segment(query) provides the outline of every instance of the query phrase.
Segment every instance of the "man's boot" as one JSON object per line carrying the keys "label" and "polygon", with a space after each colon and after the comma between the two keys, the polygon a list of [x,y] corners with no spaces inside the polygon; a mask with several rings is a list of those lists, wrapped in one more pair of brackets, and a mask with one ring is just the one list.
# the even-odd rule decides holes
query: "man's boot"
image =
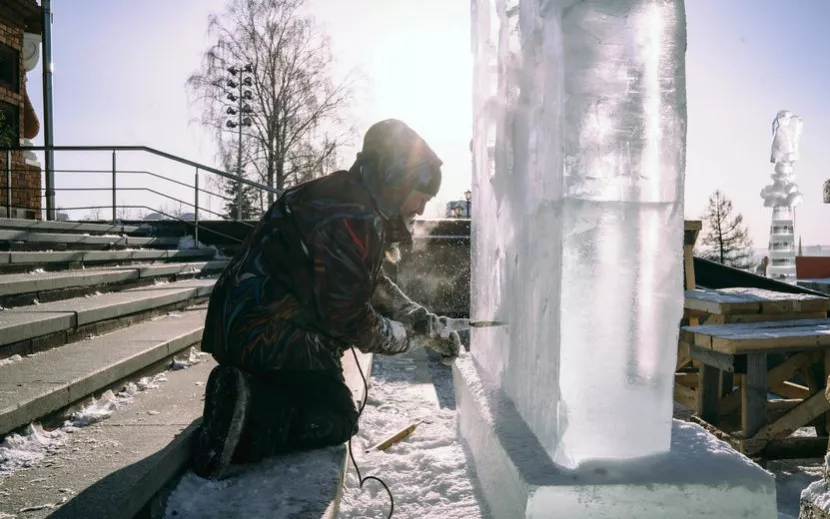
{"label": "man's boot", "polygon": [[195,441],[193,457],[194,472],[200,477],[214,479],[221,479],[225,476],[244,430],[247,417],[250,392],[246,375],[240,370],[233,367],[219,365],[211,371],[206,387],[203,422]]}

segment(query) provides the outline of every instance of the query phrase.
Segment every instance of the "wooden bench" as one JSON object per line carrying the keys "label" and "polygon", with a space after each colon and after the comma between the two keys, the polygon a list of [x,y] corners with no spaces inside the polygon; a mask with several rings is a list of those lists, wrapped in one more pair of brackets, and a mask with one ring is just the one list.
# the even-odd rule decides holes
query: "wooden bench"
{"label": "wooden bench", "polygon": [[[790,444],[822,445],[821,457],[827,444],[827,431],[830,427],[830,417],[826,413],[830,406],[825,396],[826,376],[830,374],[830,318],[687,326],[681,328],[680,343],[688,358],[702,363],[696,387],[690,389],[679,382],[681,402],[696,410],[699,417],[708,424],[718,425],[722,416],[740,410],[740,432],[727,438],[739,451],[749,455],[757,454],[766,449],[783,451]],[[826,437],[808,440],[787,438],[796,430],[808,425],[823,416],[823,422],[816,427]],[[735,384],[739,388],[724,387],[722,373],[735,373],[741,371]],[[769,354],[782,354],[784,361],[768,369]],[[797,374],[809,382],[807,387],[789,382]],[[785,398],[768,401],[769,391]],[[783,314],[788,314],[792,307],[778,307]]]}
{"label": "wooden bench", "polygon": [[786,293],[754,288],[729,288],[719,289],[695,288],[685,292],[684,310],[687,316],[701,318],[708,324],[725,324],[802,319],[822,319],[827,317],[827,313],[830,308],[830,298],[808,294]]}

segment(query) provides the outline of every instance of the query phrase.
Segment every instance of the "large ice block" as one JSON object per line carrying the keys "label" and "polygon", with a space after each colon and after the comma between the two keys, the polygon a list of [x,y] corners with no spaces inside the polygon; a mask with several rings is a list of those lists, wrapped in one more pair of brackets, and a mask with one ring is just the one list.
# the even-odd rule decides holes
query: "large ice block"
{"label": "large ice block", "polygon": [[672,439],[669,453],[654,459],[621,462],[607,461],[588,462],[574,470],[565,470],[553,464],[510,400],[469,358],[461,358],[453,366],[460,432],[471,455],[481,492],[494,518],[531,519],[668,519],[734,518],[777,519],[775,480],[772,475],[697,425],[678,421],[672,421]]}
{"label": "large ice block", "polygon": [[496,379],[551,459],[567,468],[592,459],[629,459],[669,452],[672,392],[678,328],[683,302],[682,267],[683,203],[686,120],[685,81],[685,21],[683,0],[473,0],[474,100],[473,278],[472,319],[509,322],[508,327],[471,330],[472,353],[478,365]]}

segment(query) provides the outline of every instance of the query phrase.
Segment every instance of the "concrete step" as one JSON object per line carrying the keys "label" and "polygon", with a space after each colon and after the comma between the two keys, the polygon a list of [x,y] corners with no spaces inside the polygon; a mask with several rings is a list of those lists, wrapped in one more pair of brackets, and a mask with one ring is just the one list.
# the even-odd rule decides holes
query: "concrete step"
{"label": "concrete step", "polygon": [[18,354],[30,354],[64,344],[87,335],[95,335],[131,324],[153,312],[162,309],[167,311],[176,306],[180,307],[208,297],[215,283],[215,279],[193,279],[159,285],[154,285],[88,297],[65,300],[14,308],[0,312],[0,358]]}
{"label": "concrete step", "polygon": [[0,436],[61,409],[165,358],[201,341],[206,311],[203,306],[188,309],[159,319],[146,322],[87,340],[83,340],[5,364],[0,367]]}
{"label": "concrete step", "polygon": [[0,229],[8,229],[29,230],[39,232],[44,232],[53,231],[65,233],[111,234],[125,234],[137,231],[140,227],[133,225],[129,225],[102,223],[55,221],[48,221],[21,219],[0,218]]}
{"label": "concrete step", "polygon": [[0,273],[19,271],[23,269],[37,267],[51,270],[79,266],[97,266],[121,263],[155,261],[184,261],[211,260],[218,255],[216,249],[210,248],[200,249],[174,249],[170,250],[152,249],[119,250],[107,251],[54,251],[32,252],[0,252]]}
{"label": "concrete step", "polygon": [[[167,380],[160,388],[137,394],[133,403],[117,411],[108,420],[73,433],[69,444],[50,455],[49,461],[17,472],[5,479],[3,489],[15,489],[0,500],[0,512],[13,515],[23,508],[58,503],[67,495],[70,499],[54,508],[25,512],[26,519],[41,519],[48,516],[53,519],[119,518],[156,519],[162,517],[170,491],[188,470],[188,465],[192,442],[201,420],[205,384],[210,371],[216,364],[208,357],[195,366],[166,374]],[[346,448],[338,448],[306,452],[298,454],[322,463],[314,473],[306,474],[299,484],[317,491],[313,497],[304,493],[304,502],[292,502],[290,509],[274,510],[274,516],[299,519],[335,518],[341,494],[343,474],[347,467]],[[350,352],[346,352],[343,359],[345,379],[358,400],[363,398],[363,383]],[[262,463],[276,467],[282,481],[294,466],[290,461],[299,455],[269,459]],[[219,485],[203,480],[206,493],[222,492],[235,482],[232,478]],[[366,377],[371,369],[372,355],[357,354]],[[238,517],[256,517],[240,509]],[[60,490],[71,489],[71,493]]]}
{"label": "concrete step", "polygon": [[7,308],[31,304],[34,299],[42,303],[86,295],[95,291],[112,291],[138,284],[146,284],[156,279],[173,277],[177,280],[202,275],[219,273],[227,266],[227,260],[204,262],[134,265],[124,267],[96,268],[68,271],[44,272],[39,270],[33,273],[0,275],[0,307]]}
{"label": "concrete step", "polygon": [[135,248],[139,247],[154,248],[175,248],[181,239],[177,237],[139,237],[115,234],[103,234],[99,235],[71,233],[53,233],[37,231],[0,229],[0,242],[21,242],[29,248],[50,246],[54,247],[58,246],[68,248],[74,247],[121,248]]}
{"label": "concrete step", "polygon": [[[120,408],[104,421],[80,429],[69,435],[67,443],[32,467],[20,470],[3,479],[1,490],[10,491],[6,494],[0,493],[0,518],[4,513],[22,519],[61,518],[83,519],[132,518],[157,491],[178,472],[188,459],[188,447],[192,432],[201,417],[205,383],[214,363],[208,355],[199,363],[182,370],[165,372],[166,381],[159,383],[157,388],[137,393],[132,402]],[[186,324],[184,316],[176,328],[166,325],[146,334],[145,347],[172,341],[187,342],[175,334],[195,336],[198,318]],[[69,500],[57,509],[45,509],[19,513],[24,508],[59,502],[63,499]],[[110,349],[102,347],[100,354],[107,354]],[[114,390],[123,386],[121,381]]]}

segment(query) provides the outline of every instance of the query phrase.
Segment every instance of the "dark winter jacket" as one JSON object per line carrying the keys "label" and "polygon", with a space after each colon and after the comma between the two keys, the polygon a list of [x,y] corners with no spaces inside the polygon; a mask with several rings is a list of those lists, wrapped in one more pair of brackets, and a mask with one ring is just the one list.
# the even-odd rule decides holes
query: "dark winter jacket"
{"label": "dark winter jacket", "polygon": [[[390,144],[380,141],[381,150],[370,145],[371,129],[358,160],[349,171],[340,171],[286,191],[264,216],[241,250],[218,279],[211,296],[201,348],[213,354],[217,361],[252,371],[297,370],[324,370],[341,375],[340,357],[346,347],[353,345],[364,352],[397,353],[406,347],[406,342],[395,336],[390,320],[404,321],[420,308],[403,294],[382,272],[384,255],[390,243],[389,234],[401,231],[400,216],[394,212],[413,188],[438,190],[434,180],[414,166],[441,164],[413,131]],[[390,160],[390,155],[412,149],[413,139],[418,145],[415,158],[405,156],[397,161]]]}

